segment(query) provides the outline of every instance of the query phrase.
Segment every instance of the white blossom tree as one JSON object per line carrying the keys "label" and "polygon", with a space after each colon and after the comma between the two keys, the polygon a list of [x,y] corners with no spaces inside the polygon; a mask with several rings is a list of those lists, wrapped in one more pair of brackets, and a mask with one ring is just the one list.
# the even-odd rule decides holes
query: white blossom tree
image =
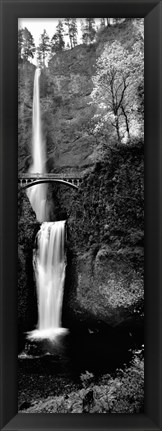
{"label": "white blossom tree", "polygon": [[100,57],[98,58],[96,66],[96,73],[93,77],[93,81],[94,87],[91,95],[92,99],[99,107],[103,107],[103,119],[104,117],[104,112],[116,131],[118,142],[120,143],[127,133],[127,140],[130,140],[131,130],[137,119],[138,113],[138,105],[139,99],[138,88],[142,85],[144,76],[143,77],[144,69],[144,61],[143,45],[140,40],[137,40],[133,47],[126,49],[118,40],[110,44],[106,44],[105,48]]}

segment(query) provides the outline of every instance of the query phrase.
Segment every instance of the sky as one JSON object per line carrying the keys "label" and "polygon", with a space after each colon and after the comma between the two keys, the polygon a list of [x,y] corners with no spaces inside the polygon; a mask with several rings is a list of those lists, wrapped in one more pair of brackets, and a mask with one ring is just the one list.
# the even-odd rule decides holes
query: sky
{"label": "sky", "polygon": [[[50,40],[56,31],[56,28],[59,18],[18,18],[18,29],[26,27],[30,32],[34,38],[34,42],[36,47],[38,46],[40,41],[40,37],[44,30],[45,29],[47,33],[50,38]],[[78,27],[78,42],[81,41],[81,34],[80,25]],[[36,53],[32,61],[36,66],[37,64]],[[69,39],[68,36],[64,36],[65,43],[66,45],[68,41],[69,43]],[[80,20],[79,19],[79,24],[80,24]],[[60,19],[64,19],[62,18],[60,18]]]}
{"label": "sky", "polygon": [[[56,31],[56,27],[58,23],[59,19],[64,19],[62,18],[19,18],[18,21],[18,29],[26,27],[30,32],[32,35],[34,39],[35,46],[38,47],[40,41],[40,37],[45,29],[50,39],[52,38]],[[78,18],[79,23],[78,28],[78,33],[77,37],[78,43],[81,43],[82,36],[81,27],[81,20],[82,19]],[[69,40],[68,36],[64,35],[65,45],[66,46],[68,42],[69,44]],[[35,55],[31,62],[35,64],[36,65],[37,65],[36,52]],[[96,28],[99,24],[99,18],[95,18]]]}
{"label": "sky", "polygon": [[18,23],[18,28],[24,28],[26,27],[31,33],[34,39],[35,45],[38,46],[39,42],[40,35],[42,34],[44,29],[45,29],[47,33],[50,38],[54,35],[59,18],[19,18]]}

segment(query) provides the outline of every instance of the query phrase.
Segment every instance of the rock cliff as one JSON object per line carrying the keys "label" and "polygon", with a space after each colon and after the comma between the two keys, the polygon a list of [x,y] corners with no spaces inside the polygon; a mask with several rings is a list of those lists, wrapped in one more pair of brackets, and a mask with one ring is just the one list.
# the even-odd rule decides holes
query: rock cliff
{"label": "rock cliff", "polygon": [[112,326],[121,325],[142,325],[143,311],[144,288],[143,281],[144,259],[143,205],[144,193],[143,185],[144,173],[144,164],[143,143],[130,148],[123,147],[110,151],[103,163],[97,164],[93,171],[84,180],[78,194],[73,201],[68,221],[69,235],[69,241],[72,251],[67,271],[69,279],[68,283],[71,287],[69,295],[69,302],[72,315],[81,313],[89,316],[90,320],[95,318]]}

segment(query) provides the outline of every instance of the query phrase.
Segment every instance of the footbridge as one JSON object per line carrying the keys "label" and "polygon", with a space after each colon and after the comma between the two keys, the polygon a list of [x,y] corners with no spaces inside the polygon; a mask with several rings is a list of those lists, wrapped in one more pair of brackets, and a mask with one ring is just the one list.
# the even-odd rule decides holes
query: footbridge
{"label": "footbridge", "polygon": [[34,174],[28,173],[20,173],[18,177],[18,184],[22,187],[20,188],[26,189],[40,183],[50,183],[50,182],[63,184],[69,186],[73,188],[78,189],[83,177],[79,174],[65,174],[61,173],[57,174],[53,173],[42,173],[44,174],[38,173],[32,173]]}

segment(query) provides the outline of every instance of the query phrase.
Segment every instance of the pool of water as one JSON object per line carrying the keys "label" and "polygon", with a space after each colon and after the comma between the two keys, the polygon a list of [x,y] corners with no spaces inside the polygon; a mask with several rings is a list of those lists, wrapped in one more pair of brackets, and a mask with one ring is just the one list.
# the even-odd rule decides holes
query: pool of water
{"label": "pool of water", "polygon": [[97,378],[103,374],[107,373],[113,375],[117,368],[124,368],[126,364],[128,366],[132,358],[132,351],[139,348],[143,342],[143,337],[141,332],[135,336],[128,332],[122,331],[112,330],[92,333],[92,331],[68,332],[63,332],[52,339],[47,338],[34,340],[26,340],[25,349],[19,354],[18,361],[18,385],[19,393],[18,397],[20,410],[24,402],[30,402],[35,399],[39,399],[60,394],[81,387],[80,375],[86,371],[91,372]]}

